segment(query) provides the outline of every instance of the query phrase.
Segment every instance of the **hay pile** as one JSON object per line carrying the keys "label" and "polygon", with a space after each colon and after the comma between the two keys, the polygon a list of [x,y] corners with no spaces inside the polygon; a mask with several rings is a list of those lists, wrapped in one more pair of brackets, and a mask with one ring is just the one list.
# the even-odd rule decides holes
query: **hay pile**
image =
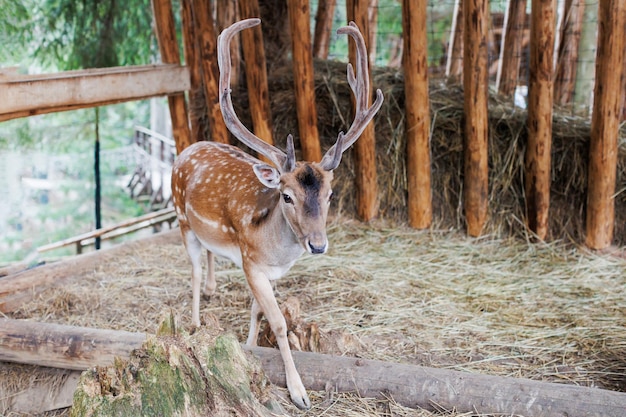
{"label": "hay pile", "polygon": [[[304,256],[286,277],[276,283],[276,296],[281,303],[293,295],[300,300],[303,319],[316,322],[324,332],[340,331],[352,335],[358,342],[345,351],[345,355],[503,376],[518,377],[626,391],[626,347],[626,259],[587,253],[564,243],[532,244],[520,239],[491,237],[473,240],[455,231],[417,231],[385,222],[367,226],[339,216],[329,226],[330,252],[325,256]],[[179,239],[163,246],[149,245],[124,255],[117,264],[95,265],[91,275],[46,292],[14,313],[12,317],[65,324],[154,333],[162,312],[171,309],[183,324],[190,323],[191,298],[189,262]],[[246,338],[249,320],[249,291],[242,273],[229,262],[218,261],[218,290],[215,298],[201,303],[201,313],[215,314],[224,328],[235,333],[241,342]],[[338,395],[324,392],[311,395],[314,407],[309,413],[299,412],[284,401],[291,415],[351,416],[402,415],[413,416],[460,415],[451,409],[440,414],[401,408],[392,401],[365,400],[355,395]]]}
{"label": "hay pile", "polygon": [[[524,237],[525,212],[523,160],[527,138],[526,123],[527,111],[512,106],[511,100],[492,95],[489,102],[489,216],[484,232],[504,237],[512,235]],[[464,229],[464,216],[462,204],[463,182],[463,92],[461,87],[433,80],[430,85],[433,210],[436,228]],[[571,115],[570,111],[556,110],[553,119],[552,177],[549,239],[582,242],[584,232],[588,154],[590,127],[590,119]],[[404,119],[404,90],[402,73],[394,69],[378,68],[374,70],[374,88],[381,88],[385,96],[383,107],[375,119],[381,217],[405,222],[407,218]],[[333,144],[339,131],[346,131],[351,119],[350,90],[346,80],[345,63],[317,60],[315,64],[315,86],[320,135],[323,151]],[[275,143],[283,147],[287,134],[293,133],[297,143],[299,138],[291,66],[287,65],[272,70],[268,76]],[[626,168],[626,131],[622,131],[617,179],[615,243],[626,246]],[[347,152],[337,172],[335,188],[339,212],[355,213],[354,164],[351,152]],[[251,125],[245,88],[238,88],[232,93],[237,113],[247,126]]]}

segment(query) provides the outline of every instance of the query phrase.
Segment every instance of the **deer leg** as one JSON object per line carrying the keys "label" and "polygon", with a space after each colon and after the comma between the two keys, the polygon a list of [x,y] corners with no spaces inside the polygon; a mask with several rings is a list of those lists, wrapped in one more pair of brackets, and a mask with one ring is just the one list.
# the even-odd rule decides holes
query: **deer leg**
{"label": "deer leg", "polygon": [[[287,386],[292,402],[299,408],[305,410],[310,408],[311,404],[303,384],[294,363],[287,337],[287,326],[274,295],[272,286],[268,278],[262,273],[250,273],[249,268],[246,272],[247,278],[255,299],[264,315],[268,321],[276,339],[285,368]],[[254,312],[254,301],[253,303],[253,314]]]}
{"label": "deer leg", "polygon": [[246,344],[248,346],[256,346],[257,344],[259,330],[260,326],[260,322],[263,315],[261,308],[255,297],[253,295],[252,299],[251,316],[251,320],[248,338]]}
{"label": "deer leg", "polygon": [[192,231],[190,230],[184,234],[184,243],[192,265],[192,326],[199,327],[200,325],[199,309],[200,297],[200,289],[202,278],[202,270],[201,257],[203,248],[200,242]]}
{"label": "deer leg", "polygon": [[210,251],[207,250],[207,255],[208,267],[203,294],[205,297],[209,297],[215,294],[216,290],[215,265],[214,258],[214,254]]}

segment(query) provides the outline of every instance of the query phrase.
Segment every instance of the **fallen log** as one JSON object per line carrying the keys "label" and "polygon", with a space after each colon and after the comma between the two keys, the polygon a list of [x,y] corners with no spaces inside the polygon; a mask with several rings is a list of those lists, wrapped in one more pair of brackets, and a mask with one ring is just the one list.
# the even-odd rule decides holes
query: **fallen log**
{"label": "fallen log", "polygon": [[[403,406],[433,409],[437,406],[464,412],[533,416],[555,416],[574,415],[583,417],[600,416],[622,416],[626,406],[626,393],[577,386],[514,378],[492,376],[442,369],[304,352],[294,352],[294,360],[307,389],[319,391],[331,388],[339,392],[357,392],[364,397],[390,397]],[[99,336],[115,337],[116,332],[111,331],[2,319],[0,323],[0,361],[16,361],[28,357],[29,363],[44,366],[57,366],[74,360],[90,367],[97,364],[96,348],[102,345]],[[250,351],[261,361],[263,369],[272,383],[285,387],[284,369],[278,351],[274,349],[255,347],[245,349]],[[68,335],[88,334],[93,342],[74,344],[71,358],[66,354],[68,345],[58,346],[59,341],[69,341]],[[41,334],[36,354],[18,354],[21,345],[28,347],[33,333]],[[139,348],[145,336],[135,334],[136,343]],[[94,356],[94,363],[88,366],[84,359]],[[120,340],[128,336],[127,332],[120,332]],[[127,351],[122,351],[119,356],[128,355]],[[90,353],[85,353],[80,349],[88,349]]]}
{"label": "fallen log", "polygon": [[151,237],[117,245],[112,247],[71,257],[54,263],[43,265],[0,278],[0,313],[11,313],[38,294],[48,288],[73,279],[79,279],[84,276],[91,273],[101,265],[105,265],[118,259],[124,254],[131,253],[135,250],[146,245],[160,245],[171,243],[180,242],[180,232],[177,228]]}

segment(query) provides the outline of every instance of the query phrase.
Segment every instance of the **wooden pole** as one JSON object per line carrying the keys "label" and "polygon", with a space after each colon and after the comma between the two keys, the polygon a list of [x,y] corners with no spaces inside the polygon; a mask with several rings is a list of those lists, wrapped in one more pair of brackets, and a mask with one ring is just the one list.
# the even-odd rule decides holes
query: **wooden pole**
{"label": "wooden pole", "polygon": [[604,249],[610,245],[613,238],[615,211],[614,201],[615,197],[619,118],[621,114],[622,95],[624,90],[623,79],[624,57],[624,43],[626,19],[626,3],[622,0],[606,0],[599,3],[598,40],[593,110],[592,114],[586,224],[586,245],[593,249]]}
{"label": "wooden pole", "polygon": [[[163,63],[167,63],[180,64],[179,48],[176,33],[172,8],[171,0],[151,0],[155,23],[155,29],[161,55],[161,59]],[[191,137],[184,92],[179,94],[169,95],[168,100],[172,125],[173,136],[176,142],[176,147],[179,154],[188,146],[191,144]]]}
{"label": "wooden pole", "polygon": [[[220,0],[216,2],[217,16],[217,29],[220,32],[238,20],[238,13],[237,0]],[[230,43],[231,65],[231,84],[233,87],[239,85],[239,81],[241,61],[241,47],[240,36],[234,36]]]}
{"label": "wooden pole", "polygon": [[312,49],[311,50],[310,17],[309,4],[308,0],[288,0],[287,5],[292,38],[292,59],[294,78],[294,88],[302,157],[305,160],[319,162],[321,158],[321,151],[317,123],[318,118],[316,107]]}
{"label": "wooden pole", "polygon": [[191,0],[193,5],[194,14],[199,51],[204,89],[204,94],[211,133],[211,140],[222,143],[229,143],[229,133],[220,110],[219,99],[219,71],[217,61],[217,36],[211,8],[209,0]]}
{"label": "wooden pole", "polygon": [[558,53],[555,80],[555,102],[561,105],[565,105],[573,102],[578,56],[578,52],[581,38],[585,1],[583,0],[566,0],[564,7],[564,20]]}
{"label": "wooden pole", "polygon": [[526,6],[527,0],[510,0],[506,11],[505,28],[504,34],[501,45],[500,58],[496,82],[496,87],[499,93],[506,96],[513,95],[518,83],[518,77],[522,54],[522,41],[524,30],[526,14]]}
{"label": "wooden pole", "polygon": [[[324,391],[330,386],[337,392],[357,392],[365,398],[392,398],[401,405],[429,410],[453,409],[461,413],[537,416],[546,417],[570,415],[620,417],[626,407],[626,393],[558,383],[552,383],[516,378],[494,376],[348,357],[335,356],[306,352],[293,352],[293,357],[304,384],[309,390]],[[144,334],[6,319],[0,319],[0,361],[28,363],[43,366],[54,366],[70,369],[87,369],[97,365],[110,365],[115,355],[127,360],[132,349],[141,347],[146,338]],[[255,347],[243,347],[257,357],[270,382],[283,388],[286,384],[284,368],[278,349]],[[71,406],[71,396],[64,401]]]}
{"label": "wooden pole", "polygon": [[[270,108],[265,53],[261,28],[259,25],[241,32],[241,36],[250,109],[255,135],[273,145],[271,110]],[[260,10],[258,0],[239,0],[240,16],[242,20],[254,17],[260,17]]]}
{"label": "wooden pole", "polygon": [[191,0],[181,0],[181,11],[183,40],[185,63],[189,70],[191,87],[189,91],[189,114],[191,133],[191,141],[195,142],[203,140],[204,136],[201,130],[200,121],[202,117],[202,111],[193,105],[200,102],[201,93],[203,86],[199,55],[196,40],[196,31],[195,27],[193,6]]}
{"label": "wooden pole", "polygon": [[486,39],[488,26],[488,0],[465,0],[463,6],[464,47],[463,62],[464,96],[465,128],[464,135],[465,139],[464,154],[464,206],[468,232],[470,236],[480,236],[486,219],[488,202],[488,60]]}
{"label": "wooden pole", "polygon": [[407,146],[408,207],[409,222],[411,226],[419,229],[428,228],[432,221],[431,171],[430,150],[430,116],[428,86],[427,35],[427,0],[404,0],[402,10],[404,42],[404,53],[403,58],[405,94],[405,106],[406,118],[405,123]]}
{"label": "wooden pole", "polygon": [[446,75],[451,81],[456,82],[462,80],[463,64],[463,0],[455,0],[448,48],[446,68]]}
{"label": "wooden pole", "polygon": [[533,0],[531,14],[530,71],[528,103],[528,142],[525,157],[525,187],[527,220],[528,226],[540,240],[545,240],[548,230],[548,216],[550,201],[550,186],[553,96],[553,56],[555,33],[555,20],[556,0]]}
{"label": "wooden pole", "polygon": [[333,0],[319,0],[316,15],[314,38],[313,45],[313,56],[317,58],[326,59],[328,56],[335,6],[336,2]]}
{"label": "wooden pole", "polygon": [[[372,121],[366,128],[358,141],[354,144],[356,170],[355,175],[355,179],[357,191],[357,214],[360,219],[364,221],[370,221],[378,215],[379,204],[378,197],[378,181],[376,167],[376,151],[374,122]],[[360,30],[367,45],[370,38],[369,29],[368,1],[364,0],[349,0],[346,3],[348,21],[354,21]],[[352,42],[349,42],[349,53],[351,62],[355,63],[356,50]],[[372,97],[368,97],[368,105],[371,105]],[[371,67],[370,69],[370,81],[371,79]]]}

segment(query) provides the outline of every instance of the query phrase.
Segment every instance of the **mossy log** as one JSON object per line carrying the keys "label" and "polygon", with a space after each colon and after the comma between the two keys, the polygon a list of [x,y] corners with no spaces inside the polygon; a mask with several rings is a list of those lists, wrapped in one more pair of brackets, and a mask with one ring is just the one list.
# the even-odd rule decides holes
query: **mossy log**
{"label": "mossy log", "polygon": [[270,409],[280,408],[272,399],[270,392],[270,383],[256,359],[243,351],[235,337],[229,334],[219,335],[203,327],[191,335],[176,335],[172,325],[161,327],[167,329],[155,337],[149,337],[140,349],[135,349],[128,360],[117,359],[113,365],[106,367],[97,367],[83,373],[74,396],[71,416],[140,416],[151,415],[160,416],[272,416]]}

